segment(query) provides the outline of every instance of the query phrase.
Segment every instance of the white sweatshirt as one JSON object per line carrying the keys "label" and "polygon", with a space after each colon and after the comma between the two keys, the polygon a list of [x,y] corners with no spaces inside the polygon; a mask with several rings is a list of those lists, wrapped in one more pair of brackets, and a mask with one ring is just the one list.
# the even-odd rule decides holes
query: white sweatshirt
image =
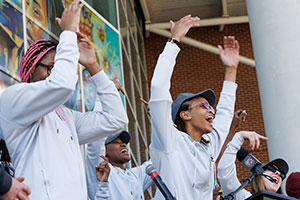
{"label": "white sweatshirt", "polygon": [[[79,145],[107,136],[123,129],[127,125],[128,120],[119,95],[112,81],[109,80],[103,71],[94,75],[91,79],[96,84],[98,98],[101,100],[102,110],[84,113],[74,111],[62,106],[65,101],[71,96],[74,90],[77,79],[77,69],[79,54],[77,43],[77,37],[75,33],[70,31],[64,31],[61,35],[55,58],[55,64],[49,77],[42,81],[31,83],[22,83],[11,86],[5,91],[0,98],[0,138],[4,138],[16,170],[16,176],[25,176],[25,183],[31,187],[32,191],[29,199],[38,200],[45,200],[78,199],[83,200],[87,199],[87,195],[86,182],[82,157]],[[58,109],[59,106],[63,114],[59,114]]]}

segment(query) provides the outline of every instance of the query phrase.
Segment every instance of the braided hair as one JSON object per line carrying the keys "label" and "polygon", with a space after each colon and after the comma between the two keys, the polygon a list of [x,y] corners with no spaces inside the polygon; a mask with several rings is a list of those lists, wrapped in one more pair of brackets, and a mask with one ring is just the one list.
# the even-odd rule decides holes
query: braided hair
{"label": "braided hair", "polygon": [[22,58],[20,62],[20,73],[21,81],[24,82],[30,82],[29,78],[32,71],[37,65],[42,58],[50,51],[56,49],[57,43],[44,39],[41,39],[31,44],[25,54]]}

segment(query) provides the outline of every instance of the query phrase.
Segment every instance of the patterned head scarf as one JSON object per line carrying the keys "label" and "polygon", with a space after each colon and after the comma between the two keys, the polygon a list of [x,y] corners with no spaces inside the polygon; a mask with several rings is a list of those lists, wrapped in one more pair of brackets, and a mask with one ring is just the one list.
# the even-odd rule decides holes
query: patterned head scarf
{"label": "patterned head scarf", "polygon": [[31,44],[25,54],[22,58],[20,64],[20,71],[21,81],[24,82],[29,82],[29,79],[31,71],[33,70],[42,58],[50,51],[56,49],[57,44],[51,41],[45,39],[41,39]]}

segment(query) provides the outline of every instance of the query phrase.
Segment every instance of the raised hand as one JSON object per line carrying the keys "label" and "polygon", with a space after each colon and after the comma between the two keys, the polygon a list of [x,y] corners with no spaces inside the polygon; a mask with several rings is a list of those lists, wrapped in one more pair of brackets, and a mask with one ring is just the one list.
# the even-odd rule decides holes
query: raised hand
{"label": "raised hand", "polygon": [[28,196],[31,194],[31,190],[30,190],[29,186],[28,186],[21,182],[25,181],[24,180],[24,177],[19,177],[15,179],[13,177],[12,180],[12,184],[10,190],[4,195],[0,197],[0,199],[7,200],[13,200],[17,199],[22,200],[29,200]]}
{"label": "raised hand", "polygon": [[245,139],[249,140],[250,143],[249,146],[251,150],[258,149],[260,145],[260,140],[267,140],[268,138],[261,135],[253,131],[241,131],[237,133],[240,134]]}
{"label": "raised hand", "polygon": [[171,38],[175,39],[179,41],[185,36],[191,27],[195,27],[199,26],[196,22],[200,20],[200,18],[198,17],[191,17],[191,15],[187,15],[175,23],[171,20],[170,19],[171,26],[171,30],[170,28],[171,34]]}
{"label": "raised hand", "polygon": [[232,119],[232,123],[230,129],[234,129],[233,130],[234,133],[235,131],[239,126],[242,123],[240,122],[244,122],[246,119],[247,114],[246,110],[238,109],[240,110],[235,111],[233,121]]}
{"label": "raised hand", "polygon": [[110,168],[108,164],[109,163],[108,158],[105,157],[101,155],[99,156],[105,160],[102,162],[97,166],[96,167],[96,175],[99,182],[108,182],[108,178],[110,173]]}
{"label": "raised hand", "polygon": [[79,27],[80,17],[80,13],[83,6],[83,4],[78,0],[74,0],[69,6],[64,9],[61,19],[60,18],[56,18],[56,20],[58,23],[62,31],[68,30],[71,31],[76,32],[78,27]]}
{"label": "raised hand", "polygon": [[79,59],[79,63],[84,66],[85,66],[88,71],[91,75],[92,76],[100,71],[101,71],[101,69],[97,62],[95,51],[93,44],[89,40],[87,36],[82,33],[78,32],[76,32],[77,36],[78,46],[80,55]]}
{"label": "raised hand", "polygon": [[149,102],[142,98],[140,98],[140,101],[146,106],[147,110],[147,114],[150,116],[151,116],[150,113],[150,111]]}
{"label": "raised hand", "polygon": [[224,66],[228,67],[237,68],[239,61],[239,44],[237,40],[236,41],[234,36],[224,36],[224,50],[221,45],[218,45],[219,50],[221,59],[224,65]]}
{"label": "raised hand", "polygon": [[115,85],[115,86],[119,92],[120,91],[124,96],[125,94],[125,93],[124,89],[123,89],[118,76],[117,76],[112,80]]}

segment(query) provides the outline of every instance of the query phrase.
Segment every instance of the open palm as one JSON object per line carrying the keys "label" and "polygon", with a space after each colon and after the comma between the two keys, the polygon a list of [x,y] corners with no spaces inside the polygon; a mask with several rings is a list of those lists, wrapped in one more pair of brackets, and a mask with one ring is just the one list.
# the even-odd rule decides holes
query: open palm
{"label": "open palm", "polygon": [[78,46],[80,54],[79,63],[86,67],[95,63],[96,62],[96,57],[94,47],[93,45],[85,35],[79,32],[76,32],[78,39]]}
{"label": "open palm", "polygon": [[218,46],[220,53],[221,59],[224,65],[228,67],[237,67],[239,62],[239,46],[238,41],[232,36],[224,37],[224,38],[224,50],[219,44]]}

